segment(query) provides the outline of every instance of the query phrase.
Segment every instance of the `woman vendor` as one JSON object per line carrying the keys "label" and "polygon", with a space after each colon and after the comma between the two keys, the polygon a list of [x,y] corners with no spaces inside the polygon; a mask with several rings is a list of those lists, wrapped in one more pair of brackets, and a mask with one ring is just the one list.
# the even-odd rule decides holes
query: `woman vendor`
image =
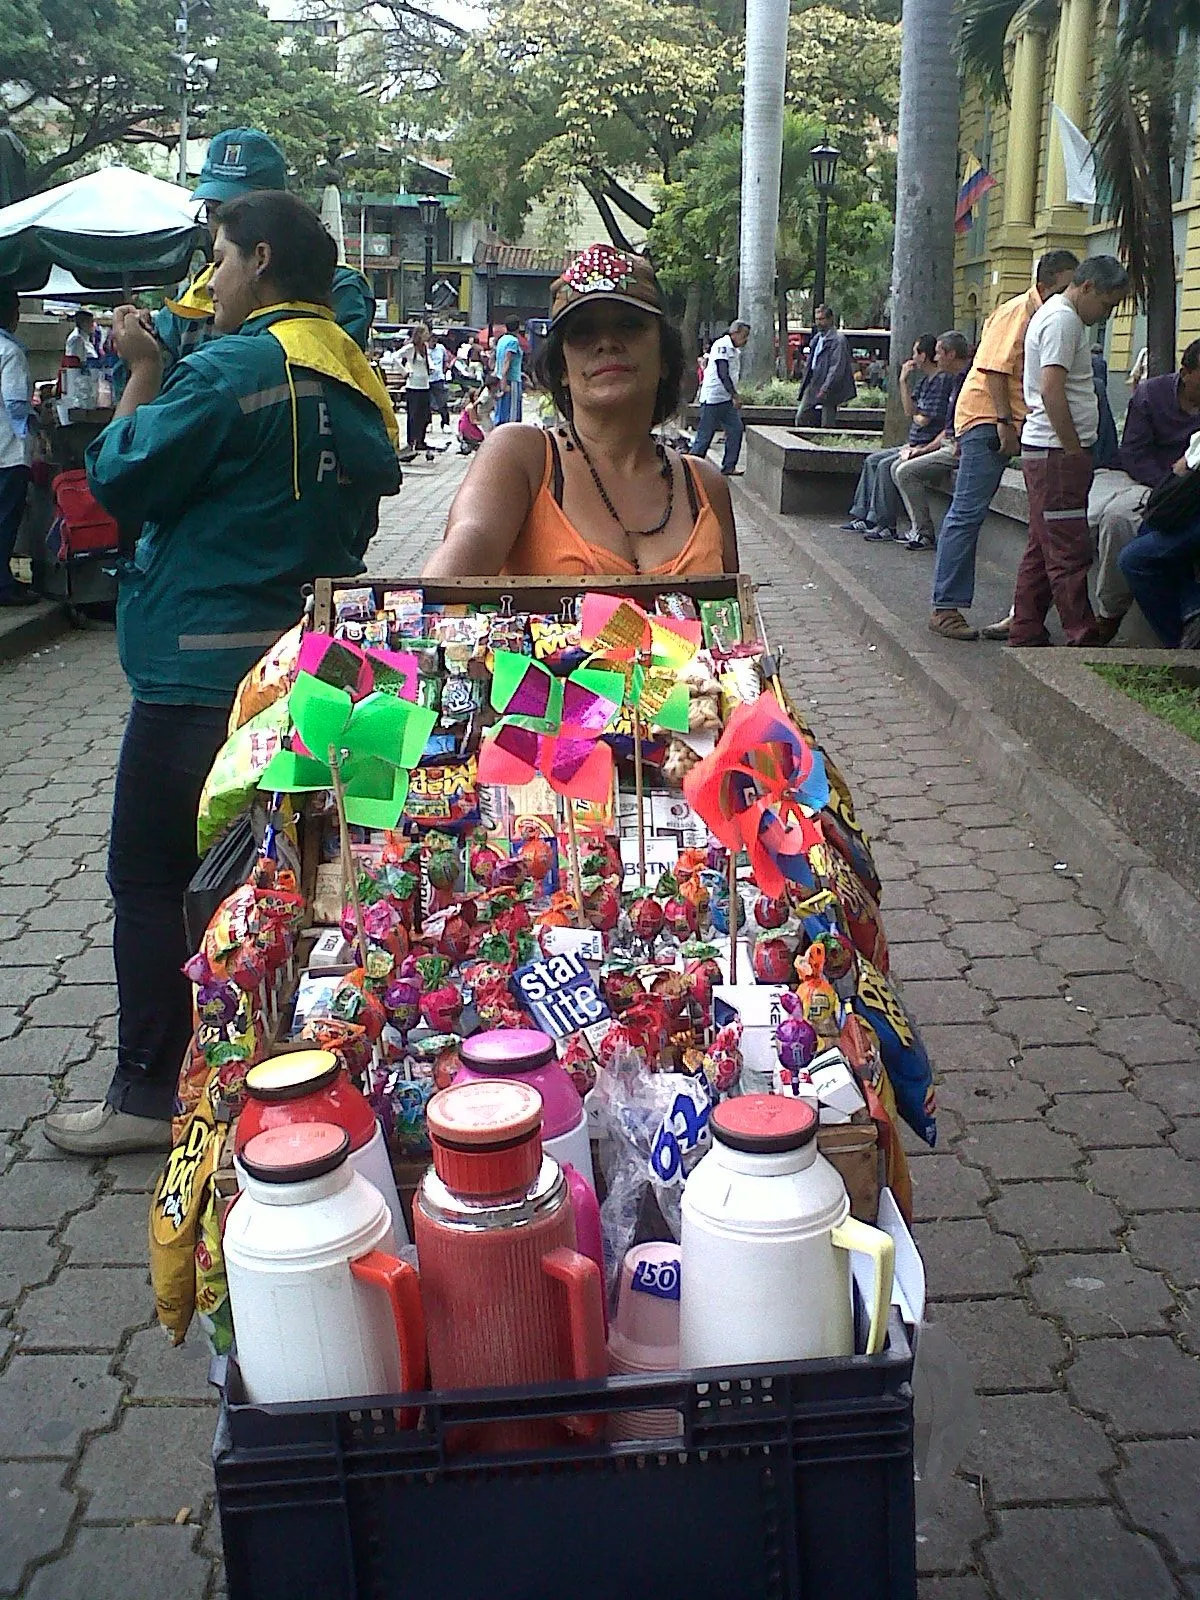
{"label": "woman vendor", "polygon": [[715,465],[670,451],[651,431],[676,411],[685,361],[679,333],[666,318],[659,285],[647,260],[599,244],[584,252],[552,286],[551,329],[538,356],[538,375],[566,422],[551,431],[524,424],[497,428],[483,444],[451,507],[444,541],[423,569],[425,578],[483,575],[628,576],[694,577],[738,570],[736,534],[728,486]]}
{"label": "woman vendor", "polygon": [[196,864],[196,812],[203,781],[222,742],[235,689],[246,670],[301,615],[303,587],[318,577],[357,574],[376,523],[379,497],[398,492],[396,425],[386,391],[329,307],[337,249],[314,213],[298,199],[280,191],[257,191],[221,207],[210,290],[220,337],[181,360],[163,385],[161,347],[133,307],[121,307],[113,320],[116,345],[131,374],[113,421],[86,452],[92,493],[122,526],[142,533],[121,575],[117,622],[120,657],[134,697],[116,775],[108,874],[115,910],[114,951],[120,1009],[116,1069],[105,1102],[82,1113],[56,1113],[45,1121],[47,1137],[60,1148],[85,1155],[170,1147],[170,1123],[179,1068],[192,1031],[190,986],[179,969],[188,957],[182,903]]}

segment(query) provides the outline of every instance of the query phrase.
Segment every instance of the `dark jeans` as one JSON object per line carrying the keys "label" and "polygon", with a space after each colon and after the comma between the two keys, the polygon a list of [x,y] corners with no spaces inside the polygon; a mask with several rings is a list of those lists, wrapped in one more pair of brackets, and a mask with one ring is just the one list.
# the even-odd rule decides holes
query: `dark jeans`
{"label": "dark jeans", "polygon": [[736,467],[744,434],[744,426],[739,409],[730,401],[701,404],[698,430],[689,453],[696,457],[705,457],[717,432],[723,430],[725,435],[722,464],[722,471],[729,474]]}
{"label": "dark jeans", "polygon": [[1196,573],[1197,558],[1200,554],[1200,520],[1179,532],[1163,533],[1146,523],[1136,538],[1120,553],[1119,565],[1134,596],[1150,624],[1165,646],[1172,648],[1178,647],[1183,627],[1200,613],[1200,585]]}
{"label": "dark jeans", "polygon": [[407,425],[407,440],[410,450],[422,451],[426,449],[426,434],[431,418],[430,391],[407,388],[405,394]]}
{"label": "dark jeans", "polygon": [[0,593],[15,587],[10,565],[22,520],[30,474],[28,466],[21,465],[0,469]]}
{"label": "dark jeans", "polygon": [[172,1115],[179,1070],[192,1033],[192,988],[180,969],[189,956],[183,911],[186,888],[197,867],[196,816],[200,793],[215,755],[225,738],[229,710],[213,707],[151,704],[134,700],[127,723],[116,774],[107,877],[114,903],[114,949],[119,1005],[117,1065],[106,1100],[127,1113],[164,1120]]}
{"label": "dark jeans", "polygon": [[796,426],[808,428],[819,428],[823,427],[833,429],[838,426],[838,406],[811,403],[797,411]]}
{"label": "dark jeans", "polygon": [[448,388],[446,382],[431,381],[429,393],[431,415],[438,415],[444,428],[448,428],[450,424],[450,416],[448,396]]}

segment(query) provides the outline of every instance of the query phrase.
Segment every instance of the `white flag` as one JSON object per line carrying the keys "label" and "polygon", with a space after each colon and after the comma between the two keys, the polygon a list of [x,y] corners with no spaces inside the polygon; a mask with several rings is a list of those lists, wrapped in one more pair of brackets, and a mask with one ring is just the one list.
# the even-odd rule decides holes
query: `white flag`
{"label": "white flag", "polygon": [[1092,206],[1096,204],[1097,190],[1094,154],[1091,142],[1055,103],[1052,107],[1055,126],[1058,130],[1064,163],[1067,201]]}

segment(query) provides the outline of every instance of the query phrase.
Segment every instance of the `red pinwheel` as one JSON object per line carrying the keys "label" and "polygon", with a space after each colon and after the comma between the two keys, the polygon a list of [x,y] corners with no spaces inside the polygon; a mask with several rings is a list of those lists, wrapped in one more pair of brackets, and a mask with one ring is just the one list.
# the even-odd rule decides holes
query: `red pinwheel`
{"label": "red pinwheel", "polygon": [[789,883],[804,879],[800,864],[822,835],[813,815],[827,804],[830,792],[822,755],[807,744],[770,693],[763,693],[756,702],[739,706],[732,714],[714,751],[691,769],[684,780],[684,791],[690,805],[727,849],[748,851],[752,879],[767,895],[781,896]]}

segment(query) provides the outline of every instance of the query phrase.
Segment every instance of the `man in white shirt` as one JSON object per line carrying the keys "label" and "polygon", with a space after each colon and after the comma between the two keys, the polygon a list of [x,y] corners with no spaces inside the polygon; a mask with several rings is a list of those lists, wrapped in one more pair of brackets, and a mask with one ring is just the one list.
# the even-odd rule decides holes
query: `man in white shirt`
{"label": "man in white shirt", "polygon": [[15,579],[11,570],[11,560],[22,520],[28,487],[32,432],[36,425],[32,406],[33,384],[25,349],[14,336],[20,317],[20,302],[15,288],[0,288],[0,608],[36,605],[38,598],[31,588]]}
{"label": "man in white shirt", "polygon": [[428,348],[428,356],[430,383],[430,405],[431,415],[438,414],[443,432],[450,427],[447,379],[448,354],[444,345],[432,338]]}
{"label": "man in white shirt", "polygon": [[1086,509],[1094,470],[1092,450],[1098,435],[1099,409],[1092,373],[1090,328],[1104,320],[1129,293],[1128,273],[1114,256],[1097,256],[1084,261],[1063,293],[1048,300],[1033,317],[1026,332],[1023,385],[1028,413],[1022,433],[1022,465],[1029,501],[1029,539],[1017,573],[1009,646],[1041,646],[1051,643],[1044,623],[1052,605],[1057,609],[1067,641],[1074,646],[1105,643],[1105,628],[1097,622],[1088,596],[1088,573],[1094,556]]}
{"label": "man in white shirt", "polygon": [[76,359],[82,367],[90,358],[95,359],[98,353],[94,339],[94,316],[91,311],[81,308],[75,313],[73,329],[66,339],[65,355]]}
{"label": "man in white shirt", "polygon": [[750,324],[736,319],[730,326],[728,333],[717,340],[711,348],[698,395],[700,410],[699,427],[690,451],[692,456],[705,457],[717,431],[723,429],[725,438],[721,471],[726,476],[735,475],[745,428],[740,413],[741,401],[737,388],[742,350],[749,338]]}

